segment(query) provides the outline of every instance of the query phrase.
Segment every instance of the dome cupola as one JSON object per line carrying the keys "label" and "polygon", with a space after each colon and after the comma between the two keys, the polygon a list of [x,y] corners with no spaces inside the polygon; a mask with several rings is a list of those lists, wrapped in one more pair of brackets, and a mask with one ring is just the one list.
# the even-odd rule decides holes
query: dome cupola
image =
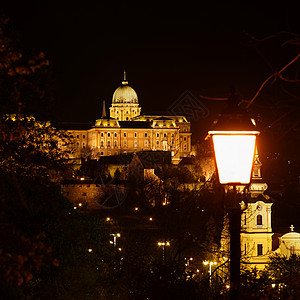
{"label": "dome cupola", "polygon": [[114,104],[138,104],[138,98],[137,94],[133,88],[132,87],[128,85],[128,81],[126,79],[126,73],[124,70],[124,77],[122,83],[122,85],[118,87],[115,91],[113,95],[112,102]]}
{"label": "dome cupola", "polygon": [[115,119],[119,121],[129,121],[141,114],[141,107],[139,107],[138,98],[137,94],[133,88],[128,85],[128,81],[126,79],[126,73],[124,70],[124,77],[121,86],[116,89],[113,95],[112,100],[112,104],[110,108],[110,117]]}

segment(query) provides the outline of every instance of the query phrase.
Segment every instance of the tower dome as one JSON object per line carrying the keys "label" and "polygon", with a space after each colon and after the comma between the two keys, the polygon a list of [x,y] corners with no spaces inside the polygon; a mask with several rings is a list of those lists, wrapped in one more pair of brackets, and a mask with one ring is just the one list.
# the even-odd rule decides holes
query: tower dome
{"label": "tower dome", "polygon": [[121,86],[116,89],[113,95],[112,102],[110,109],[110,117],[115,119],[119,121],[129,121],[141,114],[141,107],[139,107],[138,98],[137,94],[133,88],[128,85],[128,81],[126,79],[126,73],[124,70],[124,77]]}
{"label": "tower dome", "polygon": [[122,81],[122,85],[116,89],[113,95],[112,102],[114,104],[130,104],[128,103],[134,104],[138,104],[138,98],[137,94],[134,89],[130,86],[129,87],[128,82],[126,79],[126,73],[124,70],[124,80]]}

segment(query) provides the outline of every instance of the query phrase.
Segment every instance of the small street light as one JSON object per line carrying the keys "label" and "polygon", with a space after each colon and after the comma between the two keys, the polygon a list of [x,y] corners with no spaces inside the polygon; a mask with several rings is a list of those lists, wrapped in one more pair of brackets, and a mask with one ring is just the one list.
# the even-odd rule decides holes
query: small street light
{"label": "small street light", "polygon": [[211,278],[212,272],[212,265],[217,265],[217,262],[209,261],[205,261],[202,263],[206,266],[207,265],[209,265],[209,271],[208,272]]}
{"label": "small street light", "polygon": [[238,100],[233,90],[228,100],[228,106],[224,111],[219,114],[218,118],[209,134],[212,138],[219,181],[225,189],[225,208],[228,213],[229,221],[230,243],[230,295],[231,299],[239,299],[240,277],[240,255],[241,257],[240,244],[241,212],[241,208],[240,204],[245,188],[249,186],[251,178],[256,142],[256,138],[259,133],[246,112],[237,106]]}
{"label": "small street light", "polygon": [[110,241],[111,245],[112,243],[115,248],[117,245],[117,238],[118,238],[122,235],[119,233],[114,233],[109,235],[113,236],[113,241]]}
{"label": "small street light", "polygon": [[170,242],[168,241],[164,242],[159,242],[156,244],[160,247],[162,247],[163,251],[163,257],[162,255],[163,261],[164,263],[165,261],[165,248],[166,246],[170,246]]}

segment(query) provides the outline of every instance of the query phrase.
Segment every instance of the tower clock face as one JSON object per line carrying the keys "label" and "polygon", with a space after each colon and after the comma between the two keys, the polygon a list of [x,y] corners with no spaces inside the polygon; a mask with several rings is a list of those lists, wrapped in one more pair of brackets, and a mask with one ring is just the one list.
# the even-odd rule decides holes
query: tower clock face
{"label": "tower clock face", "polygon": [[261,205],[257,205],[257,210],[260,210],[258,211],[262,210],[262,206]]}

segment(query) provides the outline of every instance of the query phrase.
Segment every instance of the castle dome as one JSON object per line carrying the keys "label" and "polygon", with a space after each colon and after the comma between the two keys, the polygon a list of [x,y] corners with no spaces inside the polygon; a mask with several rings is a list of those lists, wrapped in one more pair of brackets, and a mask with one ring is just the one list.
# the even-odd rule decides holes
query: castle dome
{"label": "castle dome", "polygon": [[124,80],[122,81],[122,85],[118,87],[115,91],[113,95],[112,102],[114,104],[138,104],[138,98],[137,94],[134,89],[130,86],[128,85],[128,81],[126,81],[126,72],[124,72]]}

